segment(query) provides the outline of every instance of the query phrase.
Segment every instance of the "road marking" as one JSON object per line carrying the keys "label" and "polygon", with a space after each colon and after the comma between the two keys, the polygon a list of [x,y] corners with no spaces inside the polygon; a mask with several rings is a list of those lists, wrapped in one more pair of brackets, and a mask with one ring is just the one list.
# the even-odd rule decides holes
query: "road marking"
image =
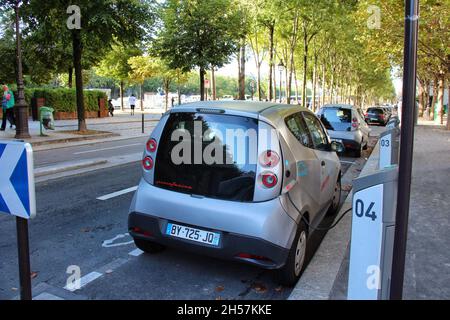
{"label": "road marking", "polygon": [[129,237],[129,234],[127,233],[123,234],[120,234],[111,239],[107,240],[104,240],[102,243],[102,247],[108,248],[109,247],[114,247],[128,245],[134,243],[134,241],[133,240],[125,242],[114,243],[114,241],[127,237]]}
{"label": "road marking", "polygon": [[135,187],[132,187],[115,192],[105,195],[102,196],[97,198],[97,200],[99,200],[103,201],[108,200],[112,198],[120,196],[128,193],[133,192],[137,190],[138,186],[133,186]]}
{"label": "road marking", "polygon": [[89,153],[94,153],[100,151],[111,150],[128,147],[133,146],[138,146],[138,145],[142,146],[144,144],[140,143],[136,143],[132,144],[124,145],[119,146],[103,148],[93,150],[81,151],[73,153],[75,155],[77,155]]}
{"label": "road marking", "polygon": [[129,251],[129,255],[134,256],[136,257],[141,255],[143,252],[143,251],[137,248],[136,249],[130,252]]}
{"label": "road marking", "polygon": [[80,284],[79,288],[69,288],[66,286],[63,288],[65,289],[72,292],[78,290],[82,288],[91,282],[97,279],[103,275],[102,273],[96,272],[94,271],[80,278]]}

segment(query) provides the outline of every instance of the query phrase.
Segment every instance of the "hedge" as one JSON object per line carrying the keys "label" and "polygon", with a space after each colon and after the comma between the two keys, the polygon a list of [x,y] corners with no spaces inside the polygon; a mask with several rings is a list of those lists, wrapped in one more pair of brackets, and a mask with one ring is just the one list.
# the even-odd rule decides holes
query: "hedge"
{"label": "hedge", "polygon": [[[41,89],[25,89],[25,99],[29,106],[31,106],[31,98],[45,98],[45,106],[54,108],[55,112],[77,112],[76,103],[76,90],[74,89],[63,88],[47,89]],[[107,95],[103,91],[91,90],[84,90],[84,101],[85,111],[99,111],[98,103],[98,99],[101,98],[107,99]]]}

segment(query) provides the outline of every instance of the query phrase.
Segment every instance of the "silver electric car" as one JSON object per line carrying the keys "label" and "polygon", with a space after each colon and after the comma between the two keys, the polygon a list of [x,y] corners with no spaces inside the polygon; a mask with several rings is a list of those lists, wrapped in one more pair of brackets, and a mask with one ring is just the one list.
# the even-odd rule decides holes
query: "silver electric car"
{"label": "silver electric car", "polygon": [[362,110],[358,107],[345,104],[329,104],[321,107],[317,113],[317,115],[325,126],[332,140],[341,142],[344,145],[345,149],[353,151],[356,157],[361,157],[362,150],[366,149],[368,146],[370,132],[371,130],[365,120]]}
{"label": "silver electric car", "polygon": [[317,117],[310,111],[299,106],[254,102],[232,101],[198,102],[179,106],[164,114],[150,136],[146,144],[142,162],[143,176],[131,204],[128,220],[129,232],[138,248],[151,254],[167,247],[175,247],[211,256],[245,262],[269,269],[277,269],[280,283],[287,285],[295,285],[304,267],[307,239],[326,214],[336,212],[339,206],[341,191],[341,167],[336,151],[340,152],[344,147],[338,142],[331,142],[326,130]]}

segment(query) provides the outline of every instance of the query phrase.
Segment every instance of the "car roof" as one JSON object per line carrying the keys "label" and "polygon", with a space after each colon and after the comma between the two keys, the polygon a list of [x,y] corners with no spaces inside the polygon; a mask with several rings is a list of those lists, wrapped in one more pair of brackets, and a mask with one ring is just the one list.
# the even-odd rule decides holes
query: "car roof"
{"label": "car roof", "polygon": [[351,109],[356,108],[358,107],[348,104],[326,104],[321,107],[322,108],[334,108],[339,107],[337,108],[342,108]]}
{"label": "car roof", "polygon": [[181,105],[173,108],[170,112],[175,112],[179,111],[183,112],[196,111],[196,109],[201,108],[216,110],[224,110],[228,113],[233,114],[244,114],[255,117],[262,116],[269,119],[276,120],[273,118],[280,118],[295,111],[309,111],[308,109],[298,105],[280,104],[281,103],[252,101],[235,100],[233,101],[200,101]]}

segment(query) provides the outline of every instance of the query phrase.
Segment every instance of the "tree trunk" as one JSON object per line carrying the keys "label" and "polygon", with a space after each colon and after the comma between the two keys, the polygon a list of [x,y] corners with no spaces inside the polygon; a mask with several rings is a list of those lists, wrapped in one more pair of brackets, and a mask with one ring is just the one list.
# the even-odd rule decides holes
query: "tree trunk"
{"label": "tree trunk", "polygon": [[447,124],[446,129],[449,130],[450,130],[450,79],[447,79],[448,85],[448,92],[447,111]]}
{"label": "tree trunk", "polygon": [[80,30],[73,30],[72,33],[73,57],[73,62],[75,71],[76,91],[77,114],[78,120],[78,131],[82,132],[87,130],[86,122],[85,118],[84,97],[83,89],[82,66],[81,59],[82,61],[82,46]]}
{"label": "tree trunk", "polygon": [[321,81],[322,99],[321,105],[323,106],[325,104],[325,100],[326,84],[326,76],[325,78],[326,69],[325,62],[322,66],[322,77]]}
{"label": "tree trunk", "polygon": [[215,71],[213,66],[211,69],[211,76],[212,80],[211,78],[212,84],[212,101],[217,100],[216,93],[216,84]]}
{"label": "tree trunk", "polygon": [[443,73],[439,78],[438,97],[438,106],[437,113],[438,111],[437,118],[437,122],[442,125],[443,125],[444,107],[444,93],[445,79]]}
{"label": "tree trunk", "polygon": [[140,101],[141,106],[141,110],[143,113],[144,109],[144,99],[143,84],[140,84],[140,93],[141,103]]}
{"label": "tree trunk", "polygon": [[257,69],[257,82],[258,100],[261,101],[262,101],[262,94],[261,77],[261,64],[258,64]]}
{"label": "tree trunk", "polygon": [[124,111],[124,82],[122,81],[120,81],[120,90],[121,106],[121,110]]}
{"label": "tree trunk", "polygon": [[205,100],[205,87],[204,83],[205,79],[205,70],[202,68],[201,67],[199,72],[200,80],[200,100],[203,101]]}
{"label": "tree trunk", "polygon": [[238,100],[245,100],[245,44],[244,40],[240,47],[239,56],[239,79],[238,77],[239,85],[239,93]]}
{"label": "tree trunk", "polygon": [[168,108],[169,100],[170,81],[164,80],[163,83],[164,83],[165,99],[165,110],[167,113]]}
{"label": "tree trunk", "polygon": [[316,110],[316,94],[317,76],[317,54],[315,54],[314,56],[314,60],[313,77],[313,83],[312,102],[312,111],[315,112]]}
{"label": "tree trunk", "polygon": [[294,71],[293,69],[294,75],[295,89],[296,99],[296,103],[298,106],[299,102],[299,93],[298,82],[296,69],[294,64]]}
{"label": "tree trunk", "polygon": [[419,118],[423,117],[424,105],[424,82],[419,79],[418,80],[418,93],[419,101],[418,116]]}
{"label": "tree trunk", "polygon": [[271,101],[274,99],[273,92],[273,84],[272,79],[274,63],[274,24],[271,24],[269,28],[269,71],[270,69],[269,76],[269,86],[268,90],[269,94],[268,100]]}
{"label": "tree trunk", "polygon": [[273,98],[276,103],[277,99],[277,84],[276,67],[274,63],[273,67],[273,71],[272,69],[273,73]]}
{"label": "tree trunk", "polygon": [[73,67],[70,67],[68,71],[68,88],[72,88],[73,86]]}
{"label": "tree trunk", "polygon": [[435,105],[437,100],[438,90],[438,79],[436,76],[433,82],[433,96],[430,108],[430,120],[434,120]]}
{"label": "tree trunk", "polygon": [[303,74],[302,93],[302,103],[303,107],[306,107],[306,91],[307,71],[307,63],[308,47],[307,34],[308,33],[304,32],[304,45],[303,64]]}

